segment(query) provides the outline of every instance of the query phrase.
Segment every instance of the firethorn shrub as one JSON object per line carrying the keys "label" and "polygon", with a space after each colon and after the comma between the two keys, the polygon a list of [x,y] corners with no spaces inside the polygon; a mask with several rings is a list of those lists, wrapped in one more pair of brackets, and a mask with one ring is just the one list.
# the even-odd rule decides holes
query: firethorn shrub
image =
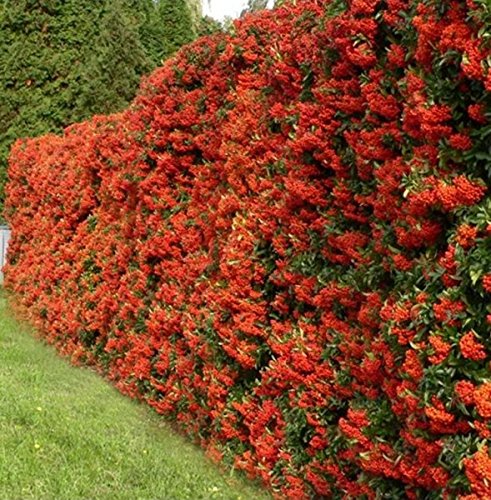
{"label": "firethorn shrub", "polygon": [[281,498],[491,498],[491,460],[487,444],[491,438],[490,310],[491,227],[490,170],[491,10],[486,0],[299,0],[236,22],[230,32],[203,38],[184,49],[144,81],[138,96],[127,111],[72,126],[65,133],[17,142],[10,157],[7,215],[13,231],[6,282],[49,341],[75,361],[94,365],[124,393],[147,402],[207,449],[210,455],[263,480]]}

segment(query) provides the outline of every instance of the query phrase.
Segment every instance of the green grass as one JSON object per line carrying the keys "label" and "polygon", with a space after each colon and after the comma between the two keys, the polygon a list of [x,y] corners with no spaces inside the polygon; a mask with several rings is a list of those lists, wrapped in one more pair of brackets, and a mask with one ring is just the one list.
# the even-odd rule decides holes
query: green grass
{"label": "green grass", "polygon": [[11,316],[5,296],[0,294],[0,498],[8,500],[25,499],[92,499],[96,500],[181,499],[260,499],[269,497],[264,491],[236,476],[221,473],[216,466],[207,460],[203,452],[172,431],[164,421],[149,408],[122,396],[106,382],[88,369],[72,367],[49,347],[36,340],[31,329]]}

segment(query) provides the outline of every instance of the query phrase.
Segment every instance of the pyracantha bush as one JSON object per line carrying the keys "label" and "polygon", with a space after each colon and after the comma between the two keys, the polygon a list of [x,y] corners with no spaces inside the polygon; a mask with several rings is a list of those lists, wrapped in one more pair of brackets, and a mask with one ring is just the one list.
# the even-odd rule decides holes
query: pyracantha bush
{"label": "pyracantha bush", "polygon": [[52,135],[16,143],[11,155],[7,213],[13,232],[5,280],[47,339],[75,361],[93,364],[123,392],[144,401],[174,421],[214,457],[263,480],[281,498],[491,498],[491,458],[488,450],[491,433],[491,199],[488,192],[491,170],[491,12],[486,0],[301,0],[235,22],[231,32],[201,39],[189,46],[144,81],[138,97],[126,112],[72,126],[60,137]]}

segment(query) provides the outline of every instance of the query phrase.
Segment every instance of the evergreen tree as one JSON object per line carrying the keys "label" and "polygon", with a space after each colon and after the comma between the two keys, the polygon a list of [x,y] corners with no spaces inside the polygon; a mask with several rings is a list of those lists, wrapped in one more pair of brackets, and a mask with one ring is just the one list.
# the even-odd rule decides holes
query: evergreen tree
{"label": "evergreen tree", "polygon": [[191,18],[194,26],[198,26],[200,24],[202,16],[203,9],[202,0],[187,0],[187,4],[191,14]]}
{"label": "evergreen tree", "polygon": [[87,39],[91,39],[99,9],[94,7],[92,2],[82,2],[74,0],[4,0],[0,6],[0,175],[5,178],[6,160],[11,143],[17,138],[24,136],[33,136],[56,130],[84,116],[76,108],[73,98],[75,91],[73,83],[83,62],[81,56]]}
{"label": "evergreen tree", "polygon": [[131,19],[134,24],[138,26],[138,31],[141,43],[143,46],[147,56],[151,61],[153,66],[157,66],[160,62],[159,57],[159,52],[158,47],[161,42],[159,39],[161,35],[156,30],[157,5],[154,0],[125,0],[124,7],[127,14]]}
{"label": "evergreen tree", "polygon": [[87,118],[94,114],[108,113],[122,109],[133,99],[142,75],[148,72],[177,50],[182,45],[192,40],[197,29],[197,10],[200,5],[199,0],[102,0],[98,1],[80,0],[0,0],[0,214],[2,208],[7,156],[12,143],[17,138],[59,131],[70,124]]}
{"label": "evergreen tree", "polygon": [[123,109],[131,100],[134,96],[142,75],[150,71],[153,67],[152,61],[145,50],[140,37],[140,27],[138,17],[130,17],[125,9],[125,0],[113,0],[105,5],[99,23],[99,32],[94,40],[93,47],[88,47],[86,61],[81,74],[82,90],[79,99],[81,107],[87,115],[104,114]]}
{"label": "evergreen tree", "polygon": [[183,45],[192,41],[196,36],[196,26],[193,20],[192,11],[190,7],[189,0],[158,0],[156,8],[157,10],[154,22],[154,28],[158,42],[157,51],[159,62],[168,58],[174,53]]}

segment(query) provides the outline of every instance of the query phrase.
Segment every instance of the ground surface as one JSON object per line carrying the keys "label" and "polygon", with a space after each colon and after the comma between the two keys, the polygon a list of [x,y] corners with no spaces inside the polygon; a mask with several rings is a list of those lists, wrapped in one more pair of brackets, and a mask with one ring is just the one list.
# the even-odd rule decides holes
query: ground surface
{"label": "ground surface", "polygon": [[95,499],[99,500],[178,499],[258,499],[267,498],[264,492],[234,476],[223,475],[206,459],[201,451],[173,433],[152,410],[122,396],[106,382],[89,370],[73,367],[57,356],[53,350],[34,338],[29,327],[13,319],[4,295],[0,295],[0,500],[31,499]]}

